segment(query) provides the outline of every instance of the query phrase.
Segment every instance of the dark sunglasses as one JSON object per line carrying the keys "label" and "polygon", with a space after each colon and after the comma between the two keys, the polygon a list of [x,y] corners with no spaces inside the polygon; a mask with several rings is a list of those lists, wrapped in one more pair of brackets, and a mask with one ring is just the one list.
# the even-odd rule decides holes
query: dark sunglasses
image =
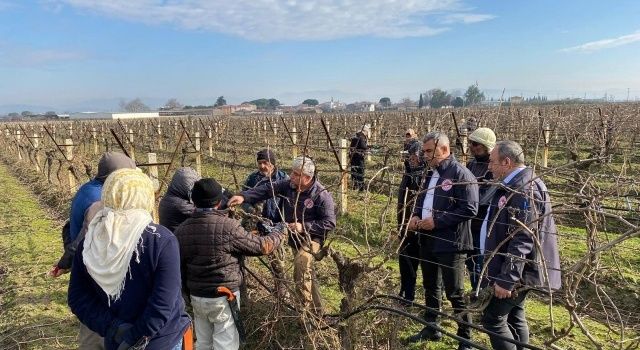
{"label": "dark sunglasses", "polygon": [[473,141],[472,141],[469,143],[473,146],[477,146],[481,144],[480,143]]}

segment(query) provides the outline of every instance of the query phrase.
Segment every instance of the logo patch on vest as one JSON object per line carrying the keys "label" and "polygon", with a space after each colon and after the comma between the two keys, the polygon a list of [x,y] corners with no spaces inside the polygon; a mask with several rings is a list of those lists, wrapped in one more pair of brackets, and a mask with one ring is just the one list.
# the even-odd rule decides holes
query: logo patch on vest
{"label": "logo patch on vest", "polygon": [[498,204],[498,206],[501,210],[504,207],[507,201],[506,197],[505,196],[501,196],[499,199]]}
{"label": "logo patch on vest", "polygon": [[450,179],[446,179],[442,182],[441,187],[444,191],[448,191],[452,188],[453,184],[451,180]]}
{"label": "logo patch on vest", "polygon": [[308,209],[311,209],[313,207],[314,203],[312,199],[311,198],[307,198],[304,202],[304,206]]}

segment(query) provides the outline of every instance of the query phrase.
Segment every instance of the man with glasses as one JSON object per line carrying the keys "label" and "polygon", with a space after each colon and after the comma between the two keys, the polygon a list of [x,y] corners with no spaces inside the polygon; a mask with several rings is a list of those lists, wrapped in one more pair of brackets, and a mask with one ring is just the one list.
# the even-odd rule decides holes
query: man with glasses
{"label": "man with glasses", "polygon": [[[529,331],[525,314],[525,301],[529,288],[548,290],[558,290],[561,286],[560,262],[557,239],[557,230],[552,213],[551,200],[546,186],[530,167],[525,166],[525,158],[521,145],[512,141],[502,141],[497,143],[490,155],[489,169],[500,183],[492,197],[488,211],[483,221],[481,236],[482,242],[481,248],[487,261],[487,275],[481,282],[483,286],[491,288],[493,295],[482,315],[482,326],[491,332],[489,336],[493,348],[497,350],[513,350],[522,348],[504,339],[514,339],[523,343],[529,343]],[[491,335],[496,333],[500,338]]]}
{"label": "man with glasses", "polygon": [[[430,169],[427,174],[417,200],[416,208],[410,221],[408,229],[416,231],[420,236],[421,265],[427,310],[424,317],[428,324],[417,334],[409,338],[410,343],[428,340],[438,341],[442,336],[437,320],[439,316],[431,310],[439,310],[441,305],[441,290],[439,281],[441,278],[447,299],[451,302],[454,315],[459,318],[457,335],[464,339],[471,339],[471,331],[469,325],[471,319],[468,313],[462,314],[466,309],[464,298],[464,276],[466,252],[473,248],[469,221],[477,214],[478,198],[478,187],[473,174],[456,160],[451,153],[449,138],[442,132],[431,132],[424,137],[422,148],[424,160]],[[459,343],[459,350],[472,349],[469,345],[463,341]]]}
{"label": "man with glasses", "polygon": [[470,276],[471,287],[475,290],[477,287],[483,262],[482,255],[479,250],[480,244],[480,231],[484,218],[486,215],[489,202],[491,198],[485,195],[490,186],[487,182],[494,178],[488,168],[489,164],[489,156],[495,145],[496,141],[496,137],[493,131],[485,127],[476,129],[469,137],[470,143],[470,149],[473,159],[467,163],[467,167],[477,179],[479,190],[479,196],[480,202],[478,208],[478,213],[475,218],[471,221],[471,229],[473,241],[473,250],[465,262]]}

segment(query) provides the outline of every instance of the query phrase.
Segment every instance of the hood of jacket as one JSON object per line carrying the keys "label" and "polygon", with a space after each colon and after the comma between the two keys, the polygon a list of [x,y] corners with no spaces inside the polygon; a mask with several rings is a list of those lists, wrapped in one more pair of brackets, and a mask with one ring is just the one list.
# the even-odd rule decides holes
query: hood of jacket
{"label": "hood of jacket", "polygon": [[183,167],[176,170],[168,187],[167,193],[178,197],[186,200],[190,200],[190,193],[193,187],[195,182],[201,178],[193,168],[187,167]]}

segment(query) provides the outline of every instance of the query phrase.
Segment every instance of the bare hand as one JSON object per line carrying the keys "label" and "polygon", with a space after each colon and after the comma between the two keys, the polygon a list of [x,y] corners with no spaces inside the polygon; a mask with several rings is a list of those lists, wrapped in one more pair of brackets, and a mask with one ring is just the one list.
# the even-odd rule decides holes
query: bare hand
{"label": "bare hand", "polygon": [[242,204],[244,201],[244,197],[240,195],[235,195],[231,197],[227,203],[228,208],[229,207],[233,207]]}
{"label": "bare hand", "polygon": [[433,230],[435,226],[434,223],[434,221],[432,217],[428,217],[428,218],[421,220],[418,223],[418,228],[426,231]]}
{"label": "bare hand", "polygon": [[410,220],[408,224],[408,230],[410,230],[414,231],[418,229],[418,222],[420,221],[418,217],[417,216],[413,216]]}
{"label": "bare hand", "polygon": [[511,296],[511,291],[510,291],[499,286],[498,284],[494,283],[494,296],[499,299],[501,299],[510,298]]}
{"label": "bare hand", "polygon": [[303,227],[301,223],[295,222],[297,223],[289,223],[288,226],[289,228],[292,232],[301,233],[303,232]]}
{"label": "bare hand", "polygon": [[50,271],[49,270],[48,275],[54,278],[56,278],[64,274],[69,272],[69,269],[61,269],[56,266],[58,265],[54,265]]}

